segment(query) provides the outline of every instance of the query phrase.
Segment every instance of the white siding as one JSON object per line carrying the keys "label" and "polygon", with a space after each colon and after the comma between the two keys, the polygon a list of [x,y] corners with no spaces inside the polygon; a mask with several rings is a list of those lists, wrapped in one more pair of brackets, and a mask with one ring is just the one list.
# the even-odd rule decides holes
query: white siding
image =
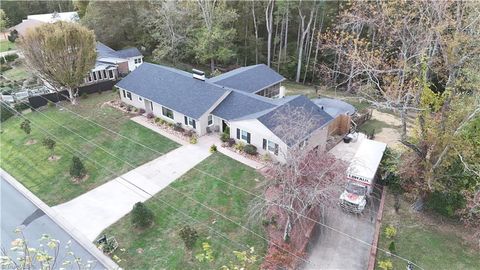
{"label": "white siding", "polygon": [[[143,56],[139,56],[141,57],[134,57],[128,58],[128,68],[130,72],[137,68],[139,66],[143,63]],[[139,63],[135,64],[135,59],[140,59],[142,60],[141,63]]]}

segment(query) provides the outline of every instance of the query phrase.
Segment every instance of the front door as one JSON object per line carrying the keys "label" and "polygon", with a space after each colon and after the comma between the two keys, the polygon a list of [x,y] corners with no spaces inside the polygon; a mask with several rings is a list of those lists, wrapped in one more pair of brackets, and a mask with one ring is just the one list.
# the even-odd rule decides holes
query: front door
{"label": "front door", "polygon": [[152,101],[145,99],[144,98],[145,108],[145,112],[148,113],[152,113],[153,111],[153,105]]}

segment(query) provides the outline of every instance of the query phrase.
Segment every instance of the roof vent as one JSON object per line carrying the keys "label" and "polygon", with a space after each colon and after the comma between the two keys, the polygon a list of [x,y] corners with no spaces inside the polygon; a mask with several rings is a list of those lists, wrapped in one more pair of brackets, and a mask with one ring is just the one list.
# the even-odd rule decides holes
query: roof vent
{"label": "roof vent", "polygon": [[192,72],[193,78],[200,80],[205,81],[205,73],[203,71],[195,69],[192,69]]}

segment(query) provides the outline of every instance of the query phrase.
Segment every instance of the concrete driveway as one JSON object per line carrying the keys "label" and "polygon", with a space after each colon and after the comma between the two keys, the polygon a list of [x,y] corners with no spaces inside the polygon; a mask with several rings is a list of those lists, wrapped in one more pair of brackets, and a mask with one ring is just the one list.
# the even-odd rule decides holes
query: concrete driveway
{"label": "concrete driveway", "polygon": [[[305,265],[304,269],[312,270],[325,269],[332,270],[336,269],[347,270],[362,270],[367,269],[371,247],[340,233],[319,225],[318,235],[311,241],[309,252],[309,260],[319,267],[314,267],[310,265]],[[361,240],[367,243],[371,244],[373,240],[375,229],[375,219],[379,204],[380,195],[380,191],[376,190],[368,204],[366,210],[360,215],[345,212],[338,206],[334,206],[325,209],[322,223],[323,223],[353,237]],[[329,151],[336,157],[349,163],[351,162],[361,142],[366,137],[360,133],[357,142],[345,143],[341,142]],[[339,190],[337,196],[338,198],[343,190]]]}
{"label": "concrete driveway", "polygon": [[92,241],[105,229],[131,211],[135,203],[149,199],[151,195],[155,194],[163,189],[179,177],[195,166],[210,155],[209,149],[210,145],[210,141],[199,140],[199,143],[194,145],[188,144],[180,147],[156,159],[134,169],[72,200],[60,205],[53,207],[59,213],[85,235],[88,239]]}

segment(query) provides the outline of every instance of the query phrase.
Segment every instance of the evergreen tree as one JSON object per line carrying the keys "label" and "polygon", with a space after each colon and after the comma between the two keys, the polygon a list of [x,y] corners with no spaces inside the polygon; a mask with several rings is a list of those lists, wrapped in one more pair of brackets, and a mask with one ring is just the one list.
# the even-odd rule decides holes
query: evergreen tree
{"label": "evergreen tree", "polygon": [[85,176],[87,172],[86,169],[83,164],[79,157],[74,156],[72,159],[72,163],[70,169],[70,175],[75,178],[81,178]]}

